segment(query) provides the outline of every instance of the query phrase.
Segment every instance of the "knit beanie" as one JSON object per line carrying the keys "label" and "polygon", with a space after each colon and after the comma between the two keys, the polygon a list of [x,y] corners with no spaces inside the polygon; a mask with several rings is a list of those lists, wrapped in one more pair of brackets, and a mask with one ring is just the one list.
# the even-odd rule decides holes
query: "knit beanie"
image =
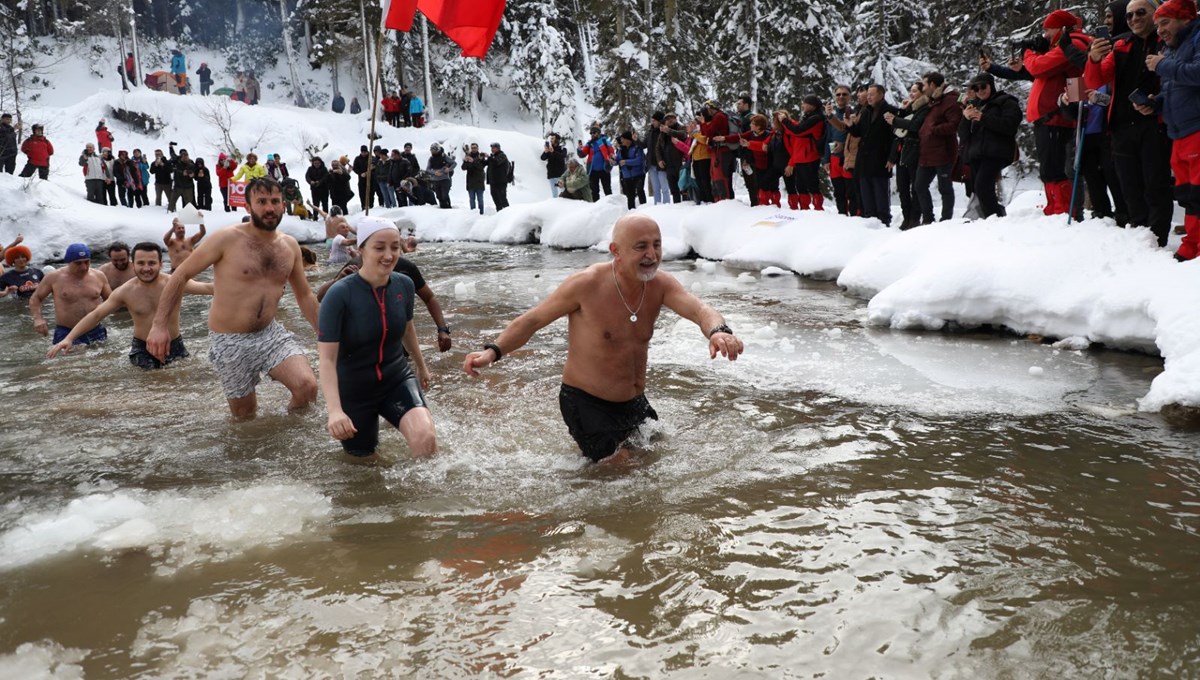
{"label": "knit beanie", "polygon": [[1195,0],[1170,0],[1161,5],[1154,14],[1154,19],[1166,18],[1177,19],[1184,21],[1191,21],[1197,19],[1197,6]]}
{"label": "knit beanie", "polygon": [[1075,27],[1082,23],[1079,18],[1067,11],[1059,9],[1052,12],[1045,20],[1042,28],[1051,30]]}

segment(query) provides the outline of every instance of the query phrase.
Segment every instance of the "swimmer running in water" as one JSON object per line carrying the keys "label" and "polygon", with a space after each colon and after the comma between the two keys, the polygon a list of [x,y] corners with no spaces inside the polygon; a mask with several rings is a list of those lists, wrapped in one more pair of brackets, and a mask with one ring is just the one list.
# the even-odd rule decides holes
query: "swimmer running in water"
{"label": "swimmer running in water", "polygon": [[206,234],[206,228],[204,224],[200,224],[198,233],[190,237],[186,237],[186,227],[179,219],[174,218],[170,229],[164,236],[164,244],[166,245],[168,257],[173,271],[178,270],[184,262],[194,251]]}
{"label": "swimmer running in water", "polygon": [[[359,232],[363,262],[358,271],[333,283],[320,305],[318,343],[321,384],[328,410],[328,430],[349,455],[366,458],[374,455],[378,444],[379,418],[383,417],[404,436],[414,457],[436,453],[436,439],[433,421],[422,392],[431,381],[412,322],[416,289],[411,278],[392,269],[401,252],[401,236],[394,223],[372,216],[360,221]],[[415,376],[409,360],[417,367]]]}
{"label": "swimmer running in water", "polygon": [[[42,306],[45,298],[52,295],[54,299],[56,326],[54,330],[52,342],[57,344],[86,316],[111,295],[112,291],[107,279],[99,270],[90,268],[91,251],[85,244],[75,243],[68,246],[64,255],[65,267],[46,274],[30,298],[29,303],[35,331],[43,335],[48,335],[48,327],[43,317]],[[104,325],[97,325],[80,335],[74,340],[75,344],[90,344],[103,341],[108,337]]]}
{"label": "swimmer running in water", "polygon": [[[129,357],[131,364],[144,369],[162,368],[173,360],[190,356],[181,338],[178,308],[171,315],[168,323],[172,339],[166,361],[160,361],[148,352],[145,340],[150,331],[161,295],[171,276],[161,272],[163,248],[156,243],[144,242],[134,245],[132,269],[136,277],[131,284],[119,286],[107,300],[78,322],[65,337],[48,351],[47,357],[52,358],[71,347],[74,340],[91,328],[95,327],[109,315],[123,307],[128,308],[134,324],[133,336]],[[185,294],[213,295],[213,284],[188,281],[184,288]]]}
{"label": "swimmer running in water", "polygon": [[568,347],[559,398],[560,408],[570,432],[585,456],[594,461],[627,459],[631,449],[629,439],[644,421],[658,417],[644,395],[648,352],[656,320],[663,305],[698,325],[708,340],[710,359],[720,354],[734,361],[743,351],[743,344],[732,332],[720,314],[685,289],[673,276],[657,271],[662,255],[660,228],[654,220],[644,215],[627,215],[615,224],[609,249],[614,259],[571,275],[542,302],[510,323],[493,342],[466,357],[462,368],[471,376],[524,345],[537,331],[565,315],[568,319]]}
{"label": "swimmer running in water", "polygon": [[275,318],[285,285],[290,285],[302,313],[315,330],[317,326],[318,303],[307,282],[299,245],[294,238],[276,231],[284,211],[280,185],[270,178],[258,177],[249,182],[245,192],[252,223],[239,223],[216,232],[175,270],[162,294],[147,343],[150,353],[162,361],[166,360],[171,339],[170,318],[179,307],[187,282],[210,266],[214,266],[214,296],[209,315],[210,361],[220,378],[234,419],[253,419],[257,409],[256,387],[264,372],[288,388],[291,394],[290,411],[302,408],[315,401],[318,383],[301,345]]}

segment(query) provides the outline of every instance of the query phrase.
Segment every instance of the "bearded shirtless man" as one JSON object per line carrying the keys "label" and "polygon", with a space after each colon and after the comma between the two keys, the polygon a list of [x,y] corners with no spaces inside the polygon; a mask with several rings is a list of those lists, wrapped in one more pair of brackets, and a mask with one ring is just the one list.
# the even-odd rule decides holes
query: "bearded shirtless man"
{"label": "bearded shirtless man", "polygon": [[[171,276],[161,272],[163,248],[156,243],[144,242],[134,245],[131,270],[135,273],[134,283],[117,288],[107,300],[82,319],[65,337],[48,351],[47,358],[53,358],[60,352],[70,348],[76,338],[97,325],[110,314],[123,307],[128,308],[134,324],[133,337],[129,358],[132,364],[144,369],[162,368],[173,360],[189,356],[180,333],[179,310],[172,314],[168,324],[172,338],[168,355],[165,362],[159,360],[148,352],[145,339],[149,334],[161,295]],[[213,295],[213,284],[190,281],[185,285],[185,294]]]}
{"label": "bearded shirtless man", "polygon": [[127,281],[135,277],[135,273],[130,264],[130,249],[125,243],[118,241],[111,244],[108,249],[109,262],[99,268],[101,273],[105,275],[111,288],[115,290]]}
{"label": "bearded shirtless man", "polygon": [[[53,341],[56,345],[69,333],[76,324],[109,297],[112,291],[107,279],[99,270],[92,269],[90,263],[91,251],[85,244],[76,243],[68,246],[64,255],[66,266],[45,275],[30,299],[29,304],[35,331],[44,336],[48,334],[48,326],[43,317],[42,308],[45,298],[52,295],[54,299],[56,326],[53,335]],[[73,344],[90,344],[104,341],[107,337],[105,326],[97,325],[75,339]]]}
{"label": "bearded shirtless man", "polygon": [[210,360],[220,379],[234,419],[253,419],[257,409],[256,387],[264,372],[291,391],[290,411],[301,408],[316,400],[317,380],[300,344],[275,318],[285,284],[290,285],[304,316],[316,332],[319,305],[308,284],[299,245],[294,238],[276,231],[284,211],[280,184],[269,178],[254,178],[247,187],[246,195],[251,221],[224,228],[205,241],[173,273],[161,297],[147,344],[150,353],[162,361],[166,358],[172,337],[169,320],[179,307],[186,283],[210,266],[214,266],[214,296],[209,315]]}
{"label": "bearded shirtless man", "polygon": [[568,348],[559,400],[565,423],[585,456],[595,461],[627,459],[631,448],[629,440],[643,422],[658,417],[644,395],[648,352],[656,320],[663,306],[698,325],[708,340],[711,359],[719,353],[733,361],[743,352],[743,343],[735,337],[720,314],[685,289],[672,275],[657,271],[662,257],[661,233],[656,221],[643,215],[628,215],[615,224],[609,249],[614,259],[571,275],[545,300],[510,323],[493,343],[485,344],[485,349],[468,355],[462,367],[471,376],[527,343],[535,332],[565,315],[568,319]]}

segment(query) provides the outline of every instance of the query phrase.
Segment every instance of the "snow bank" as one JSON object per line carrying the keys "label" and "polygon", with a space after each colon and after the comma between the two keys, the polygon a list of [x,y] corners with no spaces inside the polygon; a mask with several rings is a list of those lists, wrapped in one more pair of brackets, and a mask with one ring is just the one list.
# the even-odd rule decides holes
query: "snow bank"
{"label": "snow bank", "polygon": [[0,535],[0,571],[20,567],[43,559],[83,549],[113,552],[144,549],[155,556],[159,573],[168,573],[192,564],[228,559],[258,546],[270,545],[304,533],[323,523],[331,510],[330,500],[309,486],[277,484],[194,494],[124,490],[90,494],[70,501],[64,508],[48,512],[21,513],[17,525]]}
{"label": "snow bank", "polygon": [[[1159,249],[1147,229],[1121,229],[1102,219],[1067,226],[1063,218],[1041,216],[1036,193],[1016,197],[1009,217],[970,222],[957,219],[904,232],[883,228],[878,221],[844,217],[828,212],[798,212],[726,202],[711,206],[673,205],[642,208],[662,225],[665,258],[680,258],[690,252],[755,271],[774,266],[817,278],[834,278],[851,293],[868,298],[868,323],[902,329],[942,329],[946,324],[1003,326],[1018,332],[1070,339],[1072,348],[1095,342],[1118,348],[1162,353],[1166,367],[1141,402],[1142,409],[1155,411],[1170,403],[1200,407],[1200,315],[1195,313],[1191,292],[1200,287],[1200,265],[1175,263],[1169,250]],[[439,210],[403,211],[402,222],[424,239],[523,242],[540,227],[544,244],[562,247],[605,246],[622,205],[611,198],[592,206],[559,199],[512,208],[510,215],[480,217]]]}

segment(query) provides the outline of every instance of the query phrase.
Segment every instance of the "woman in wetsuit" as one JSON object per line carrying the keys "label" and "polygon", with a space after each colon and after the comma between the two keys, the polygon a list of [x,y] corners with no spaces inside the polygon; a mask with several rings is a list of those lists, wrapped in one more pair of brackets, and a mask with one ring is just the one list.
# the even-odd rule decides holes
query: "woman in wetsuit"
{"label": "woman in wetsuit", "polygon": [[[362,220],[358,230],[362,264],[356,273],[341,279],[329,289],[320,305],[318,346],[320,365],[320,381],[328,411],[328,430],[350,455],[361,457],[373,456],[378,443],[379,417],[383,417],[404,436],[414,457],[436,453],[435,427],[423,393],[431,378],[422,356],[412,321],[415,287],[410,277],[392,271],[402,252],[400,232],[390,220],[372,217]],[[417,366],[415,376],[408,358]]]}

